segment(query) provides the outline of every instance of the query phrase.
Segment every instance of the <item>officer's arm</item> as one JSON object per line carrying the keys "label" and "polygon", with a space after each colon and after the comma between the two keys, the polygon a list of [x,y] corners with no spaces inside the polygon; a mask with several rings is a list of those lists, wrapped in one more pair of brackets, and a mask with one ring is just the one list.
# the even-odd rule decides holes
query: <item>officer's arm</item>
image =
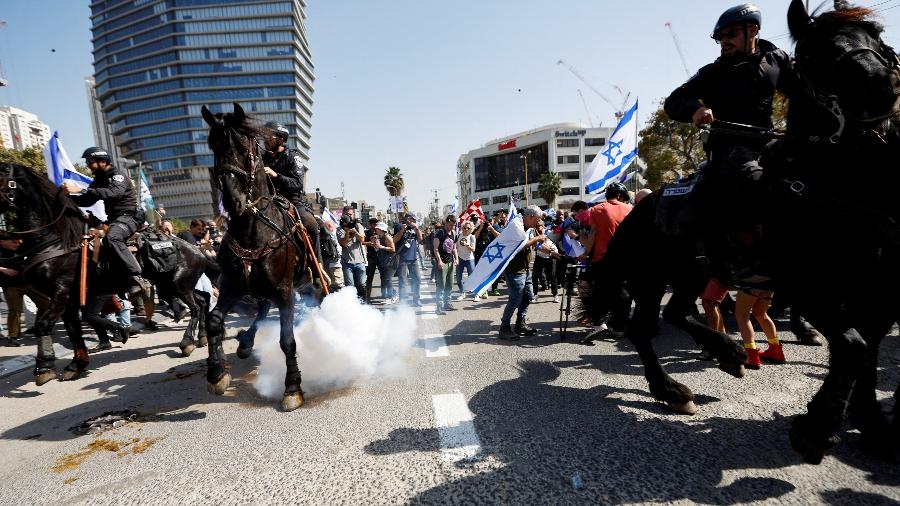
{"label": "officer's arm", "polygon": [[100,198],[96,193],[92,192],[88,189],[78,194],[69,194],[70,198],[80,207],[88,207],[92,205],[97,202]]}
{"label": "officer's arm", "polygon": [[673,91],[665,101],[664,106],[664,110],[671,119],[681,122],[690,123],[693,121],[693,115],[699,108],[704,106],[701,102],[706,93],[710,79],[710,65],[702,68],[692,77],[685,83]]}
{"label": "officer's arm", "polygon": [[296,156],[288,155],[289,162],[287,165],[287,170],[279,173],[278,180],[284,187],[297,190],[302,189],[303,173],[303,168],[297,164]]}
{"label": "officer's arm", "polygon": [[124,175],[122,182],[118,182],[113,178],[109,178],[109,186],[105,187],[88,188],[85,192],[85,194],[94,199],[92,203],[98,200],[105,200],[109,198],[120,198],[124,197],[127,191],[127,187],[124,181]]}

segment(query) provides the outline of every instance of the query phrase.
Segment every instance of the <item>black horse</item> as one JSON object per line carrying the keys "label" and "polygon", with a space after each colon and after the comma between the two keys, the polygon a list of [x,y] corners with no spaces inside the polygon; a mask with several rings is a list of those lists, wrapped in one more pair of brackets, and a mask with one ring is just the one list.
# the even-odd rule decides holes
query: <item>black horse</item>
{"label": "black horse", "polygon": [[[246,294],[263,300],[257,318],[263,317],[269,306],[264,301],[271,301],[278,308],[280,317],[280,346],[285,355],[287,367],[282,409],[288,412],[299,408],[304,401],[293,332],[294,318],[293,296],[295,267],[302,273],[300,284],[310,285],[319,271],[313,246],[290,203],[276,195],[261,160],[262,140],[266,132],[256,125],[235,102],[233,112],[214,115],[204,106],[201,112],[210,129],[208,143],[215,156],[214,176],[221,187],[224,206],[232,219],[217,256],[221,268],[219,300],[206,321],[209,334],[209,353],[207,379],[210,392],[222,395],[232,379],[226,370],[222,340],[224,333],[223,317]],[[238,356],[248,356],[252,343],[252,331],[239,336]]]}
{"label": "black horse", "polygon": [[[805,88],[790,98],[786,138],[766,155],[767,201],[759,206],[767,253],[773,270],[776,292],[791,301],[828,340],[831,352],[830,368],[821,388],[809,404],[809,413],[795,419],[791,432],[791,443],[807,462],[818,463],[836,439],[852,394],[851,417],[862,430],[875,432],[882,441],[886,425],[874,395],[877,346],[900,315],[900,300],[896,291],[900,277],[900,231],[897,227],[900,208],[891,193],[900,181],[897,171],[877,169],[900,158],[900,130],[897,115],[900,104],[900,70],[895,53],[880,40],[881,27],[865,19],[869,11],[836,2],[836,10],[810,19],[801,1],[793,0],[788,13],[790,30],[797,42],[797,65]],[[688,332],[695,340],[716,356],[722,369],[739,378],[743,373],[744,350],[736,343],[692,318],[696,302],[709,276],[697,260],[697,237],[663,234],[657,225],[660,195],[652,195],[637,205],[618,229],[601,264],[603,285],[614,291],[626,282],[636,307],[625,333],[638,350],[653,395],[681,413],[695,413],[692,390],[667,375],[651,344],[667,283],[672,285],[673,295],[663,314],[666,321]],[[855,169],[877,171],[880,185],[867,195],[847,190],[848,171]],[[599,315],[606,311],[606,306],[587,308]],[[702,181],[695,191],[702,195]]]}
{"label": "black horse", "polygon": [[[45,177],[22,165],[0,163],[0,210],[9,228],[4,235],[22,239],[24,244],[17,250],[16,259],[20,265],[20,277],[12,282],[31,286],[50,298],[51,303],[47,310],[38,314],[34,327],[38,343],[38,350],[34,372],[36,384],[40,386],[57,377],[54,367],[55,359],[51,330],[61,316],[74,350],[74,357],[64,370],[61,380],[73,380],[82,375],[89,363],[88,352],[83,338],[79,312],[79,299],[77,288],[80,283],[80,242],[85,230],[85,220],[81,211],[61,188],[56,187]],[[110,330],[121,341],[127,340],[127,331],[123,332],[123,326],[100,317],[100,306],[113,294],[126,289],[127,276],[118,275],[108,270],[97,273],[97,266],[91,264],[88,276],[88,310],[84,310],[85,318],[100,335]]]}
{"label": "black horse", "polygon": [[[209,261],[199,248],[177,237],[161,237],[146,231],[138,235],[138,253],[137,257],[142,269],[142,276],[154,284],[160,299],[170,301],[176,297],[190,309],[190,319],[179,345],[183,356],[190,356],[197,346],[203,347],[207,345],[206,320],[209,308],[209,301],[205,295],[195,290],[196,285],[208,267]],[[175,248],[179,260],[174,270],[161,272],[153,266],[151,248]],[[196,331],[198,340],[193,339]]]}

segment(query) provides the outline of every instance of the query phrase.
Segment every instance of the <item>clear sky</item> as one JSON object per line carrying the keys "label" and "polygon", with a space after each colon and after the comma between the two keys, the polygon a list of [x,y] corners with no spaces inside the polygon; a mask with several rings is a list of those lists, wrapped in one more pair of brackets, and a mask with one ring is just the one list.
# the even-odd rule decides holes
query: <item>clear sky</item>
{"label": "clear sky", "polygon": [[[564,59],[613,102],[621,101],[614,84],[640,98],[641,118],[646,118],[662,98],[687,78],[665,22],[673,23],[691,72],[717,57],[718,47],[708,36],[718,15],[736,0],[671,1],[665,0],[571,0],[565,3],[547,0],[308,0],[307,25],[316,73],[309,188],[320,187],[327,196],[339,195],[342,180],[349,199],[365,199],[383,209],[388,202],[382,181],[387,166],[401,167],[413,209],[425,210],[435,188],[443,204],[452,201],[456,193],[455,166],[458,156],[488,141],[542,125],[568,121],[589,122],[576,90],[582,89],[595,125],[614,126],[613,109],[556,61]],[[0,89],[0,102],[30,110],[59,132],[72,157],[92,143],[83,77],[92,73],[88,0],[0,0],[0,19],[8,22],[0,31],[0,67],[12,86]],[[762,36],[790,51],[791,47],[785,22],[788,0],[759,0],[763,15]],[[885,39],[896,48],[900,44],[900,0],[865,0],[857,3],[877,8],[887,29]]]}

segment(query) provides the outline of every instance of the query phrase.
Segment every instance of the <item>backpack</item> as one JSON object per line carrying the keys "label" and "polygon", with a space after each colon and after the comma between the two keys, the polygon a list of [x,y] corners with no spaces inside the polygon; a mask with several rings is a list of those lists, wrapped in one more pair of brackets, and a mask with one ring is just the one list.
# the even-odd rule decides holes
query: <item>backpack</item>
{"label": "backpack", "polygon": [[173,237],[168,237],[160,233],[151,231],[147,231],[140,235],[138,241],[138,255],[143,267],[148,273],[157,275],[169,273],[175,270],[181,261],[181,255],[175,243],[178,239]]}
{"label": "backpack", "polygon": [[334,261],[340,257],[340,250],[335,236],[323,228],[321,234],[320,244],[323,261],[327,263]]}

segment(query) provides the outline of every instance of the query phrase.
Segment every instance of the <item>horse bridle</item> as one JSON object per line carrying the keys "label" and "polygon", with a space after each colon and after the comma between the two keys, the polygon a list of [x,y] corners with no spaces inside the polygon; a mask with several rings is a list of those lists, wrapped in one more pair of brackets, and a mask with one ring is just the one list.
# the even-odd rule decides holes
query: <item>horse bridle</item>
{"label": "horse bridle", "polygon": [[[17,189],[17,183],[14,178],[14,167],[10,165],[7,177],[6,191],[0,192],[0,197],[7,201],[13,209],[18,209],[15,203],[15,192]],[[27,235],[42,231],[55,225],[63,216],[66,210],[66,206],[61,206],[59,214],[51,221],[45,225],[38,227],[22,231],[5,231],[4,233],[10,235]],[[60,187],[53,201],[57,201],[64,188]]]}
{"label": "horse bridle", "polygon": [[252,137],[248,146],[242,142],[238,143],[246,150],[248,154],[246,161],[247,167],[242,168],[232,164],[225,164],[220,169],[223,173],[217,180],[219,191],[223,190],[223,186],[221,177],[229,173],[240,176],[246,179],[248,183],[247,187],[248,204],[247,209],[256,215],[259,210],[255,205],[264,200],[268,200],[268,197],[262,196],[253,201],[253,192],[257,169],[256,167],[259,160],[259,147],[262,139],[256,137]]}

